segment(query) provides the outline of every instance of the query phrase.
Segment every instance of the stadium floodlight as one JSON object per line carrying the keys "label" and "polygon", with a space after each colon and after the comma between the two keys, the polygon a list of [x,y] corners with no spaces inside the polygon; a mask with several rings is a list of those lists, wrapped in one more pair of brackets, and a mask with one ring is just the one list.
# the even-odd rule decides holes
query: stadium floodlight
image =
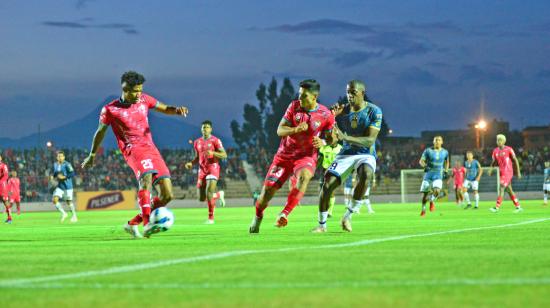
{"label": "stadium floodlight", "polygon": [[477,125],[477,128],[484,130],[487,126],[487,125],[486,121],[482,120],[480,120]]}
{"label": "stadium floodlight", "polygon": [[47,141],[46,144],[47,148],[51,148],[53,146],[53,142],[51,141]]}

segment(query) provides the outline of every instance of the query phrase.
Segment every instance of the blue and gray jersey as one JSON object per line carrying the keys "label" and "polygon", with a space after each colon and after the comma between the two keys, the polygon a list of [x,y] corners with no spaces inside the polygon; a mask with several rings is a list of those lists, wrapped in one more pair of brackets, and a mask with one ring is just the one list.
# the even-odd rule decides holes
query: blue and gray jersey
{"label": "blue and gray jersey", "polygon": [[445,168],[445,162],[448,158],[448,150],[441,148],[440,150],[436,150],[432,148],[428,148],[422,153],[422,158],[426,163],[425,171],[424,180],[432,180],[430,181],[436,180],[443,179],[443,172]]}
{"label": "blue and gray jersey", "polygon": [[[65,161],[64,162],[60,164],[57,162],[54,163],[53,170],[53,177],[58,181],[57,188],[59,188],[63,190],[66,190],[73,189],[72,177],[73,177],[75,173],[73,168],[69,162]],[[57,177],[58,174],[63,174],[66,178],[67,179],[61,180],[60,181]]]}
{"label": "blue and gray jersey", "polygon": [[464,163],[464,166],[466,170],[466,177],[465,175],[466,180],[471,181],[475,181],[480,172],[479,168],[479,164],[477,160],[473,159],[470,163],[467,159]]}
{"label": "blue and gray jersey", "polygon": [[[364,137],[366,134],[369,127],[373,127],[379,129],[381,128],[382,118],[382,110],[377,106],[367,101],[367,106],[363,109],[357,112],[352,111],[349,105],[346,106],[340,115],[336,118],[336,122],[340,130],[350,136],[359,137]],[[364,147],[348,143],[344,141],[342,150],[340,151],[339,155],[346,155],[369,154],[376,157],[376,147],[374,143],[371,147]]]}
{"label": "blue and gray jersey", "polygon": [[549,184],[550,184],[550,168],[545,168],[544,173],[544,183]]}

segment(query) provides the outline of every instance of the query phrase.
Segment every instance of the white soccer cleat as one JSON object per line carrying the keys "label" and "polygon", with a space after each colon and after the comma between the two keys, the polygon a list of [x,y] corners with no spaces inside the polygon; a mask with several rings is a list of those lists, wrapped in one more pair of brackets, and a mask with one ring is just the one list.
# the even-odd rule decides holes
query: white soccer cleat
{"label": "white soccer cleat", "polygon": [[249,233],[259,233],[261,223],[263,219],[256,216],[255,215],[252,221],[250,226],[249,227]]}
{"label": "white soccer cleat", "polygon": [[495,213],[499,212],[499,208],[493,207],[489,209],[491,212]]}
{"label": "white soccer cleat", "polygon": [[277,219],[275,223],[275,226],[279,228],[285,227],[288,223],[288,219],[286,215],[287,214],[281,213],[277,216]]}
{"label": "white soccer cleat", "polygon": [[214,220],[215,219],[208,219],[203,223],[209,225],[213,225],[215,223]]}
{"label": "white soccer cleat", "polygon": [[160,226],[155,224],[148,223],[144,228],[144,232],[143,236],[147,238],[156,233],[159,233],[161,230]]}
{"label": "white soccer cleat", "polygon": [[225,199],[225,194],[223,190],[219,191],[219,197],[220,205],[221,207],[225,207],[226,204]]}
{"label": "white soccer cleat", "polygon": [[67,217],[68,217],[68,214],[66,213],[62,213],[62,215],[60,221],[62,224]]}
{"label": "white soccer cleat", "polygon": [[518,213],[523,212],[523,208],[519,207],[515,207],[517,208],[514,210],[514,213]]}
{"label": "white soccer cleat", "polygon": [[74,215],[73,215],[70,220],[71,223],[76,223],[78,220],[76,216]]}
{"label": "white soccer cleat", "polygon": [[352,228],[351,219],[347,218],[342,218],[341,223],[341,225],[343,230],[348,232],[352,232]]}
{"label": "white soccer cleat", "polygon": [[124,227],[125,232],[129,233],[133,238],[141,238],[143,237],[140,233],[138,229],[138,225],[132,225],[126,224]]}
{"label": "white soccer cleat", "polygon": [[318,226],[310,231],[313,233],[326,233],[327,231],[327,227],[325,226]]}

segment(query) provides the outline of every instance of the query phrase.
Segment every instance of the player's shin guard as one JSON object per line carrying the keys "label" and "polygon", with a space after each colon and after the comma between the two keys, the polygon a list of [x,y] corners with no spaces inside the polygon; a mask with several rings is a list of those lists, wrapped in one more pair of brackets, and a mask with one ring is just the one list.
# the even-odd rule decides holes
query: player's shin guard
{"label": "player's shin guard", "polygon": [[519,208],[520,207],[519,200],[516,196],[517,195],[511,195],[511,199],[513,202],[516,208]]}
{"label": "player's shin guard", "polygon": [[297,205],[300,201],[304,195],[305,194],[296,188],[292,188],[288,195],[286,204],[282,212],[283,213],[287,216],[288,216]]}
{"label": "player's shin guard", "polygon": [[151,196],[149,191],[144,189],[138,191],[138,202],[140,206],[141,210],[141,214],[144,226],[148,224],[149,222],[150,215],[151,211]]}
{"label": "player's shin guard", "polygon": [[494,206],[498,209],[499,209],[502,203],[503,199],[503,197],[499,196],[498,195],[496,202],[496,206]]}

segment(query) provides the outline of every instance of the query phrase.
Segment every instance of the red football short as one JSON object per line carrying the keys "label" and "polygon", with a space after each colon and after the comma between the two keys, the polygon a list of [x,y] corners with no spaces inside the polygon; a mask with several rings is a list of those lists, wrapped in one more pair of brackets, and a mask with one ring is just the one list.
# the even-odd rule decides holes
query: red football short
{"label": "red football short", "polygon": [[218,180],[219,178],[220,170],[220,166],[217,162],[216,164],[211,164],[206,167],[207,168],[199,167],[199,170],[197,183],[197,187],[199,188],[206,183],[207,180]]}
{"label": "red football short", "polygon": [[297,174],[301,169],[306,168],[311,171],[312,174],[314,174],[316,165],[316,159],[310,156],[296,159],[284,159],[276,155],[274,158],[272,163],[268,170],[264,183],[265,186],[271,186],[275,187],[279,189],[293,174]]}
{"label": "red football short", "polygon": [[130,167],[133,171],[138,181],[146,174],[153,173],[153,183],[162,178],[170,178],[170,173],[159,151],[154,147],[133,147],[129,154],[125,155],[125,159]]}

